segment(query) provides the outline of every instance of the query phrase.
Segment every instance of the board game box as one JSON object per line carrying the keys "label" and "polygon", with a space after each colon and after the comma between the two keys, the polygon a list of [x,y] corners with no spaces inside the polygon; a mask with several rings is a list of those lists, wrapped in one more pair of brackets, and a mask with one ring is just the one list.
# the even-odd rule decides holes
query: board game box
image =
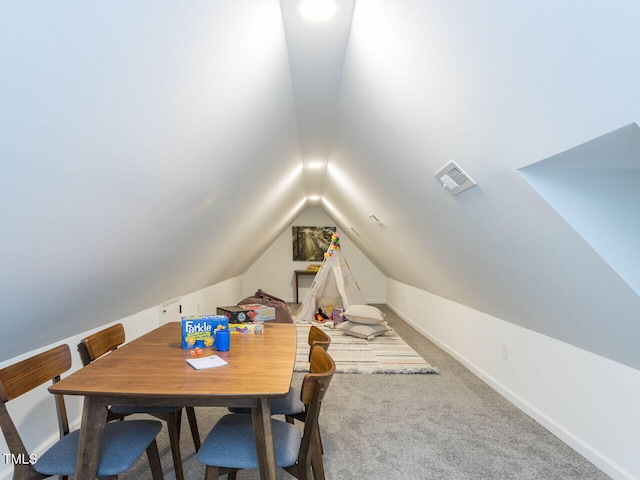
{"label": "board game box", "polygon": [[246,322],[241,324],[229,324],[229,328],[231,335],[250,335],[248,334],[260,335],[264,334],[264,324],[255,324]]}
{"label": "board game box", "polygon": [[251,310],[240,306],[235,305],[233,306],[227,306],[217,307],[217,314],[227,316],[229,323],[239,323],[250,322],[251,320],[248,315]]}
{"label": "board game box", "polygon": [[201,348],[208,348],[213,346],[215,341],[215,332],[220,329],[228,329],[229,325],[228,318],[224,315],[199,315],[193,316],[181,317],[182,329],[182,349]]}
{"label": "board game box", "polygon": [[271,307],[260,304],[240,304],[239,307],[245,309],[249,310],[247,313],[247,317],[249,317],[249,321],[256,323],[260,323],[271,320],[275,320],[275,307]]}

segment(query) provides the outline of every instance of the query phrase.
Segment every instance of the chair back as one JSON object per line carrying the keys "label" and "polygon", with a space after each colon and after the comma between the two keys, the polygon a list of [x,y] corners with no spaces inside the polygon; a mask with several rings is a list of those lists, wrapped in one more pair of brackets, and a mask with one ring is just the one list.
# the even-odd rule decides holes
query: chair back
{"label": "chair back", "polygon": [[317,345],[326,351],[327,351],[331,342],[331,337],[322,330],[313,324],[310,328],[308,336],[308,343],[310,347],[309,354],[309,362],[311,359],[311,354],[313,347]]}
{"label": "chair back", "polygon": [[98,358],[109,352],[116,349],[125,342],[125,333],[123,325],[119,323],[91,335],[83,339],[77,346],[83,366],[86,366]]}
{"label": "chair back", "polygon": [[[71,368],[71,356],[69,346],[64,344],[4,368],[0,372],[0,426],[10,452],[15,455],[21,454],[28,459],[28,453],[20,436],[6,408],[6,403],[30,391],[48,381],[56,382],[60,380],[60,375]],[[62,395],[56,395],[56,402],[58,409],[58,419],[61,435],[65,435],[69,432],[66,411]],[[17,465],[13,468],[29,470],[30,465]]]}
{"label": "chair back", "polygon": [[310,366],[309,373],[304,376],[302,384],[301,395],[301,400],[305,406],[309,406],[313,401],[315,394],[319,395],[319,401],[321,401],[330,383],[336,368],[334,360],[332,358],[322,346],[314,346],[311,350]]}
{"label": "chair back", "polygon": [[303,436],[298,456],[298,464],[304,469],[306,465],[310,465],[313,454],[313,448],[321,449],[318,422],[321,404],[336,369],[335,362],[322,346],[312,346],[310,365],[310,373],[306,374],[302,382],[301,399],[305,406],[305,415]]}

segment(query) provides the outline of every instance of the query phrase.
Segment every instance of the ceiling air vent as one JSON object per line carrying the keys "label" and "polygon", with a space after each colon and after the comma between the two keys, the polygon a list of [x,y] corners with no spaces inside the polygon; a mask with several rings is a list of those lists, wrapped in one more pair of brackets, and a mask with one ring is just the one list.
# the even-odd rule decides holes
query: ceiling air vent
{"label": "ceiling air vent", "polygon": [[384,224],[382,222],[376,215],[372,213],[369,217],[377,226],[382,228]]}
{"label": "ceiling air vent", "polygon": [[469,177],[453,160],[436,173],[435,176],[442,186],[454,195],[476,184],[476,182]]}

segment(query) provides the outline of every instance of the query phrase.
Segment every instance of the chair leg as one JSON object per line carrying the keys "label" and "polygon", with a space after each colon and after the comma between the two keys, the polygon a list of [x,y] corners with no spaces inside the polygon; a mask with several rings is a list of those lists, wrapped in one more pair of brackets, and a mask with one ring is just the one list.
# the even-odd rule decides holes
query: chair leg
{"label": "chair leg", "polygon": [[194,443],[195,451],[197,452],[201,445],[200,436],[196,418],[195,411],[194,407],[185,407]]}
{"label": "chair leg", "polygon": [[217,480],[219,475],[219,471],[218,467],[214,466],[209,466],[209,464],[206,468],[205,475],[205,480]]}
{"label": "chair leg", "polygon": [[182,415],[183,409],[180,409],[180,411],[176,413],[176,417],[175,415],[177,428],[178,437],[180,437],[181,431],[182,419]]}
{"label": "chair leg", "polygon": [[19,463],[14,465],[13,469],[15,470],[13,474],[12,479],[19,480],[28,480],[32,478],[32,476],[35,472],[33,469],[32,465],[28,464],[24,465]]}
{"label": "chair leg", "polygon": [[319,426],[317,428],[318,446],[320,451],[321,456],[322,455],[324,454],[322,440]]}
{"label": "chair leg", "polygon": [[311,465],[313,472],[313,480],[325,480],[325,475],[323,462],[322,455],[314,453],[311,461]]}
{"label": "chair leg", "polygon": [[178,423],[178,417],[181,416],[182,410],[177,411],[179,412],[171,413],[168,417],[167,422],[167,426],[169,434],[174,467],[176,476],[176,480],[184,480],[184,476],[180,448],[180,437]]}
{"label": "chair leg", "polygon": [[325,475],[323,463],[323,455],[320,431],[319,429],[316,429],[316,433],[315,440],[313,447],[312,455],[311,460],[311,464],[313,471],[313,480],[325,480]]}
{"label": "chair leg", "polygon": [[313,477],[312,471],[312,467],[311,465],[307,465],[298,469],[298,480],[312,480],[316,477]]}
{"label": "chair leg", "polygon": [[[312,473],[312,463],[306,464],[306,460],[303,462],[296,462],[296,464],[282,468],[290,474],[295,478],[299,480],[316,480]],[[311,458],[311,462],[313,462],[313,458]]]}
{"label": "chair leg", "polygon": [[160,457],[158,449],[156,440],[154,439],[152,443],[148,446],[146,450],[149,463],[152,474],[153,480],[163,480],[163,473],[161,465]]}

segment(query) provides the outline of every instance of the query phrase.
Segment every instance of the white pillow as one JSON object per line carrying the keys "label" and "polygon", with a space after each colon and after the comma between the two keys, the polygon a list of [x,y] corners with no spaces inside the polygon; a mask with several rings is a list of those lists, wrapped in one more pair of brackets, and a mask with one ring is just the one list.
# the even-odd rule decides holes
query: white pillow
{"label": "white pillow", "polygon": [[368,305],[350,305],[343,313],[344,317],[353,322],[363,324],[377,324],[384,321],[384,314],[376,307]]}
{"label": "white pillow", "polygon": [[344,331],[344,333],[350,335],[369,340],[372,340],[375,336],[384,334],[392,329],[385,323],[371,324],[360,324],[346,321],[335,327]]}

